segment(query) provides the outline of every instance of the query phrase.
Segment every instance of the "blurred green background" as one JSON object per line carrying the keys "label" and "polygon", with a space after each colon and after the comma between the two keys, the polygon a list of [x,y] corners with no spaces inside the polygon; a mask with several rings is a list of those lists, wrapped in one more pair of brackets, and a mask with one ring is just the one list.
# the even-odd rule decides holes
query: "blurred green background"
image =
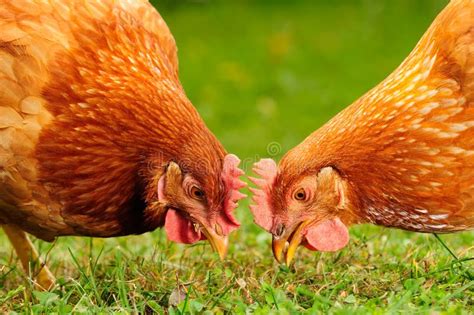
{"label": "blurred green background", "polygon": [[188,95],[208,125],[229,151],[237,154],[243,158],[253,158],[255,154],[267,155],[266,148],[269,143],[280,142],[283,153],[301,141],[309,134],[384,78],[407,56],[436,15],[446,4],[447,0],[413,1],[408,0],[386,1],[369,0],[317,1],[285,1],[281,0],[239,1],[153,1],[169,26],[177,42],[180,62],[180,77]]}

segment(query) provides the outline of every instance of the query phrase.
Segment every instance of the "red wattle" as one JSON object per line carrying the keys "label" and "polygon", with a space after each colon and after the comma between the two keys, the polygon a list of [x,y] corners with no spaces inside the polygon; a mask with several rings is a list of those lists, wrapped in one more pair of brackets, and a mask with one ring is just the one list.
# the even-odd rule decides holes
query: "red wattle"
{"label": "red wattle", "polygon": [[173,209],[168,209],[165,220],[165,229],[168,239],[178,243],[191,244],[204,239],[206,237],[199,232],[196,232],[191,221],[189,220],[180,213]]}
{"label": "red wattle", "polygon": [[339,218],[325,220],[313,226],[310,226],[305,233],[306,242],[305,246],[311,250],[316,250],[326,252],[331,252],[339,250],[343,248],[348,243],[349,239],[349,235],[347,227],[341,222]]}

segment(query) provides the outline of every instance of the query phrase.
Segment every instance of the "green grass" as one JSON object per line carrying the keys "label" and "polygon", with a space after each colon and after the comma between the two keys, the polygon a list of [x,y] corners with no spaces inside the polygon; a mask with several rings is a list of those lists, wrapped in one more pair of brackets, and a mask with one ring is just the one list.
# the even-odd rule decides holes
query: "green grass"
{"label": "green grass", "polygon": [[[473,274],[474,232],[440,236],[459,261],[434,236],[368,226],[352,227],[350,245],[339,253],[315,253],[300,248],[294,267],[279,267],[272,259],[269,236],[252,223],[245,201],[237,211],[243,224],[239,231],[231,235],[231,246],[228,258],[221,263],[206,243],[184,246],[169,243],[163,231],[115,239],[61,238],[52,245],[35,240],[35,244],[46,258],[52,270],[59,278],[59,287],[51,292],[36,292],[26,278],[4,236],[0,233],[0,312],[37,313],[92,313],[222,313],[291,314],[303,312],[310,313],[360,314],[411,313],[421,314],[444,313],[472,313],[474,309],[474,281],[468,274]],[[241,157],[247,169],[256,158],[266,156],[278,157],[382,79],[402,61],[446,1],[292,1],[268,1],[174,2],[170,1],[159,7],[176,38],[179,49],[182,82],[189,96],[211,128],[228,149]]]}

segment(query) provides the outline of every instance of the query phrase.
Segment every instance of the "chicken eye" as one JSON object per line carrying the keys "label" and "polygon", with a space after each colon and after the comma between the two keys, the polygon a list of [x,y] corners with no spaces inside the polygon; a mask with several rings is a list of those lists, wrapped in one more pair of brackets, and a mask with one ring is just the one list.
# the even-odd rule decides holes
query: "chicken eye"
{"label": "chicken eye", "polygon": [[190,190],[189,193],[191,197],[197,200],[203,200],[205,195],[203,191],[198,187],[194,185],[193,185]]}
{"label": "chicken eye", "polygon": [[307,195],[304,189],[305,188],[301,188],[295,191],[293,196],[295,200],[301,201],[305,201],[307,197]]}

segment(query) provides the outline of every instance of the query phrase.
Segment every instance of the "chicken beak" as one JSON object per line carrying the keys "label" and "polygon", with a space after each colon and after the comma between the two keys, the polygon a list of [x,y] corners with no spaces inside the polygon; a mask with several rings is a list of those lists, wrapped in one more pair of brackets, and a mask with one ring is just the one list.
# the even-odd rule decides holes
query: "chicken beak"
{"label": "chicken beak", "polygon": [[272,244],[272,248],[275,259],[280,263],[284,263],[288,266],[290,265],[295,255],[296,251],[298,247],[302,241],[303,237],[302,233],[304,229],[311,221],[303,221],[292,233],[291,231],[280,237],[273,236]]}
{"label": "chicken beak", "polygon": [[228,236],[224,235],[220,235],[210,229],[209,229],[205,226],[202,230],[207,239],[210,243],[213,250],[217,252],[221,260],[222,260],[226,257],[228,246]]}
{"label": "chicken beak", "polygon": [[282,264],[283,262],[283,254],[285,250],[287,242],[287,239],[280,238],[273,236],[272,243],[272,249],[274,257],[278,262],[278,263]]}

